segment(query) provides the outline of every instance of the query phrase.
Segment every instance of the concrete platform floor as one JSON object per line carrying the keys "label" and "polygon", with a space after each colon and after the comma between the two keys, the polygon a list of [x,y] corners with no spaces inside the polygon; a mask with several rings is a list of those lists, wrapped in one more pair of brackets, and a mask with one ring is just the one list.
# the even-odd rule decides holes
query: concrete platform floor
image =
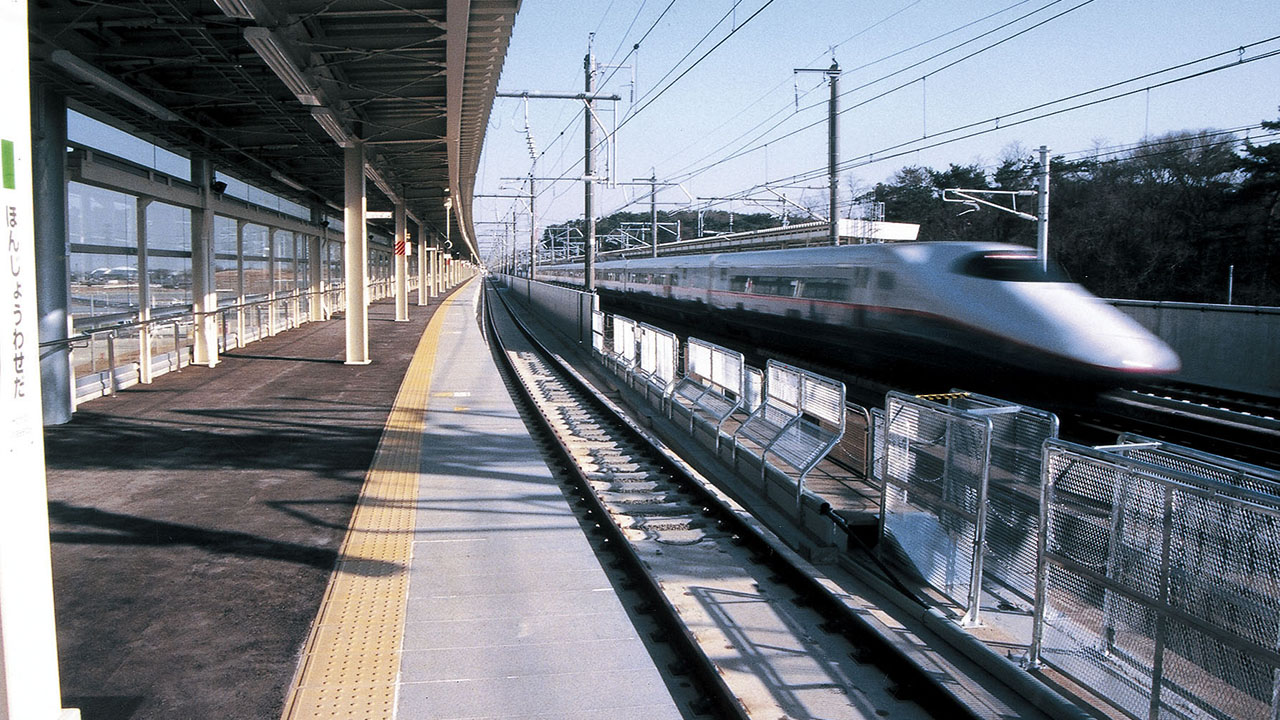
{"label": "concrete platform floor", "polygon": [[164,718],[279,718],[287,689],[390,408],[427,321],[439,304],[410,308],[410,322],[394,323],[394,303],[388,299],[370,306],[370,365],[344,366],[343,319],[312,323],[228,353],[216,368],[193,367],[82,405],[70,424],[45,429],[56,613],[64,706],[81,708],[85,720]]}

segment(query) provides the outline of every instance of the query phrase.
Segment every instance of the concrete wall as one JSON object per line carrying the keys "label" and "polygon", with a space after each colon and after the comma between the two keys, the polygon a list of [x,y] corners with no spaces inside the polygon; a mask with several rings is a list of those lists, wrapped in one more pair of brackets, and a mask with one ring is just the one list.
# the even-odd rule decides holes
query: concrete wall
{"label": "concrete wall", "polygon": [[504,285],[510,289],[513,295],[545,314],[555,319],[552,325],[569,337],[589,347],[592,340],[592,311],[598,308],[598,296],[592,294],[512,276],[499,276]]}
{"label": "concrete wall", "polygon": [[1181,356],[1183,368],[1179,378],[1186,381],[1226,389],[1280,397],[1280,307],[1266,307],[1122,300],[1108,300],[1111,304],[1132,317],[1165,341]]}

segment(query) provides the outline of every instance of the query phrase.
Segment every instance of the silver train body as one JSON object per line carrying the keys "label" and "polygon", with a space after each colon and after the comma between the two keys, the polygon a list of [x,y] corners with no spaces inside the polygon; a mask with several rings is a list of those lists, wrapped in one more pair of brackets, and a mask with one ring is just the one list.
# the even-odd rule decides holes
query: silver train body
{"label": "silver train body", "polygon": [[[888,358],[939,366],[975,368],[990,374],[1009,369],[1045,374],[1115,380],[1121,376],[1174,374],[1181,366],[1177,353],[1139,324],[1055,270],[1042,271],[1034,253],[1023,247],[991,243],[951,242],[905,242],[602,261],[595,265],[596,285],[605,300],[680,315],[689,322],[719,322],[755,338],[767,334],[790,343],[845,355],[845,359],[873,362]],[[539,267],[538,279],[581,284],[583,267],[578,264]]]}

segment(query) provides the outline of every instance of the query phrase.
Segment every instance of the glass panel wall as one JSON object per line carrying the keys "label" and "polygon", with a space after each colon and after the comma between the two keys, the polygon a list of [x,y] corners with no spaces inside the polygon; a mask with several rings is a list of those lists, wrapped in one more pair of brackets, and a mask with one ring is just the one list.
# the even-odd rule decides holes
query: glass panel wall
{"label": "glass panel wall", "polygon": [[264,226],[246,223],[243,229],[243,283],[245,303],[251,304],[245,309],[246,319],[246,342],[266,336],[269,306],[264,303],[271,291],[270,262],[270,246],[268,238],[268,229]]}
{"label": "glass panel wall", "polygon": [[[239,304],[240,288],[237,231],[237,222],[230,218],[214,216],[214,265],[215,285],[219,308]],[[234,308],[223,312],[220,321],[220,341],[223,350],[242,346],[240,324],[241,310]]]}
{"label": "glass panel wall", "polygon": [[283,329],[296,326],[296,307],[294,290],[296,285],[295,270],[295,250],[293,233],[277,229],[273,234],[274,252],[274,268],[273,289],[277,301],[273,304],[275,315],[275,328]]}
{"label": "glass panel wall", "polygon": [[[157,202],[146,204],[146,260],[151,317],[158,320],[166,317],[187,314],[191,309],[191,214],[189,210]],[[190,348],[194,342],[194,328],[189,317],[178,323],[155,322],[150,335],[152,357],[176,350],[182,358],[190,358]]]}
{"label": "glass panel wall", "polygon": [[310,269],[310,246],[311,240],[309,236],[298,234],[296,238],[296,255],[295,259],[296,277],[296,287],[298,298],[299,317],[304,321],[319,319],[311,317],[311,307],[309,290],[311,282]]}
{"label": "glass panel wall", "polygon": [[[68,235],[71,251],[69,266],[70,278],[70,313],[76,333],[98,325],[134,320],[138,310],[137,226],[137,206],[135,197],[74,182],[68,182]],[[108,368],[108,345],[104,336],[72,351],[73,373],[84,376]],[[138,352],[136,339],[131,343],[126,339],[114,348],[116,365],[137,360]]]}

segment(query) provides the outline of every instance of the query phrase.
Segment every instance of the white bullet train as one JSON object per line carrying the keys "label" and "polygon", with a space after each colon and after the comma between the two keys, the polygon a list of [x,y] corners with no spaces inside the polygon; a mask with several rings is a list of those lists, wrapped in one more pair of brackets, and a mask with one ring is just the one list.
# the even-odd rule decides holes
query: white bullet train
{"label": "white bullet train", "polygon": [[[658,314],[676,314],[689,323],[715,322],[756,339],[766,335],[859,364],[892,360],[952,368],[969,368],[992,376],[1007,369],[1074,378],[1113,381],[1134,375],[1163,376],[1180,370],[1177,353],[1135,321],[1066,278],[1060,269],[1043,270],[1034,252],[1020,246],[967,242],[902,242],[603,261],[595,264],[596,285],[607,306],[639,306]],[[582,264],[539,267],[538,279],[581,285]]]}

